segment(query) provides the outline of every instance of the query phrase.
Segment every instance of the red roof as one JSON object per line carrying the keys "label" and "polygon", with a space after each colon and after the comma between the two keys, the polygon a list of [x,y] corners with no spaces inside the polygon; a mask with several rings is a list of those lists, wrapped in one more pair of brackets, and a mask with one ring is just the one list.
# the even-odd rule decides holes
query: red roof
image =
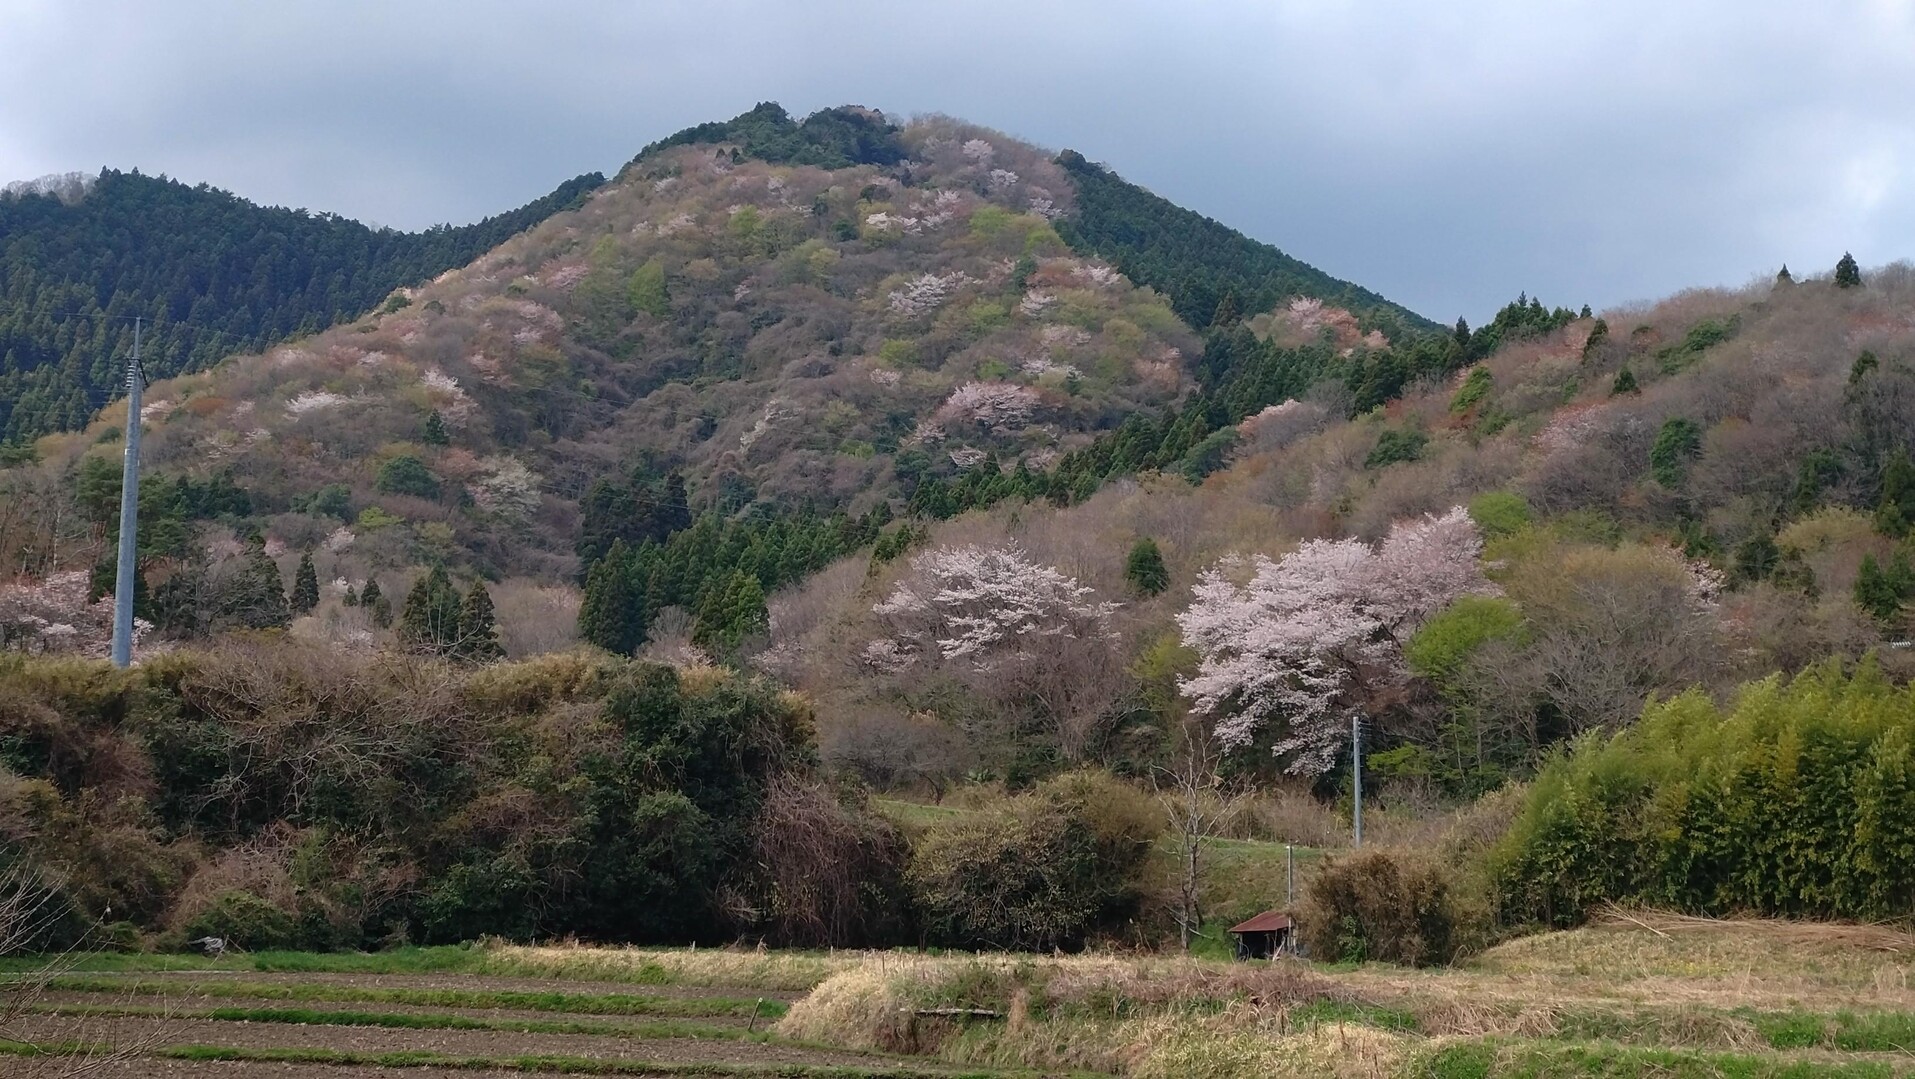
{"label": "red roof", "polygon": [[1291,918],[1286,914],[1274,910],[1262,913],[1231,928],[1229,932],[1236,933],[1267,932],[1290,928],[1293,924]]}

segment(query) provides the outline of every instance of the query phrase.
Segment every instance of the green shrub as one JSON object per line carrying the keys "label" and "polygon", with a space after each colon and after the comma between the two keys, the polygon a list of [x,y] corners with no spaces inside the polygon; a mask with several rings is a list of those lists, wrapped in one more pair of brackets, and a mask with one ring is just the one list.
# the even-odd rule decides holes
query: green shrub
{"label": "green shrub", "polygon": [[1427,442],[1427,436],[1423,432],[1411,430],[1385,430],[1363,464],[1366,469],[1377,469],[1396,463],[1418,460]]}
{"label": "green shrub", "polygon": [[207,908],[183,928],[189,938],[217,937],[246,951],[293,949],[302,942],[299,924],[294,915],[263,898],[244,891],[233,890],[222,893]]}
{"label": "green shrub", "polygon": [[1915,698],[1915,689],[1894,686],[1869,661],[1848,676],[1834,662],[1785,682],[1778,676],[1749,685],[1726,712],[1698,690],[1648,707],[1637,725],[1609,738],[1589,737],[1549,763],[1537,777],[1509,834],[1491,854],[1490,868],[1502,919],[1511,924],[1574,925],[1603,902],[1638,903],[1716,915],[1742,911],[1772,915],[1880,919],[1915,915]]}
{"label": "green shrub", "polygon": [[930,941],[956,947],[1044,950],[1080,948],[1092,935],[1120,933],[1135,921],[1144,891],[1143,877],[1152,839],[1162,829],[1158,812],[1143,795],[1104,774],[1072,772],[991,811],[933,827],[920,840],[906,875]]}
{"label": "green shrub", "polygon": [[440,492],[439,481],[419,458],[410,454],[401,454],[390,459],[379,468],[375,481],[375,488],[383,493],[407,495],[423,498],[437,498]]}
{"label": "green shrub", "polygon": [[1686,474],[1688,462],[1700,453],[1701,445],[1701,430],[1695,422],[1685,418],[1670,418],[1663,424],[1651,449],[1649,458],[1653,477],[1664,487],[1675,488],[1681,484]]}
{"label": "green shrub", "polygon": [[344,521],[353,520],[353,512],[351,508],[351,490],[343,483],[333,483],[323,487],[313,494],[307,506],[307,511],[315,515],[332,516]]}
{"label": "green shrub", "polygon": [[1369,849],[1324,865],[1311,880],[1299,918],[1299,931],[1312,957],[1321,961],[1380,961],[1412,965],[1447,963],[1455,955],[1458,918],[1447,873],[1435,864],[1404,853]]}
{"label": "green shrub", "polygon": [[1462,385],[1452,399],[1449,408],[1452,413],[1465,413],[1485,398],[1493,387],[1493,377],[1488,368],[1480,365],[1471,369]]}
{"label": "green shrub", "polygon": [[[450,942],[488,933],[518,939],[574,934],[605,941],[720,941],[819,911],[827,931],[806,940],[848,943],[841,926],[874,910],[902,913],[895,882],[884,895],[865,888],[882,874],[860,870],[853,885],[806,908],[804,865],[756,857],[771,787],[816,768],[812,716],[802,700],[766,683],[708,667],[688,671],[577,653],[470,670],[408,655],[329,651],[273,637],[234,637],[214,652],[175,651],[151,656],[124,673],[104,662],[0,656],[0,878],[19,854],[26,870],[59,875],[53,901],[73,913],[45,943],[66,947],[105,909],[147,932],[229,937],[244,947],[358,948],[385,938]],[[829,806],[829,836],[800,817],[780,834],[821,842],[824,866],[848,862],[847,850],[871,848],[864,867],[903,857],[853,806]],[[266,877],[208,878],[193,870],[256,849],[273,859]],[[871,917],[870,925],[896,942],[906,919]],[[736,900],[769,896],[784,906],[751,913]],[[771,868],[783,872],[784,892],[765,887]]]}
{"label": "green shrub", "polygon": [[1125,571],[1126,580],[1138,594],[1146,596],[1159,595],[1169,588],[1169,574],[1158,545],[1152,538],[1142,537],[1134,543],[1127,556]]}
{"label": "green shrub", "polygon": [[1519,494],[1503,491],[1493,491],[1480,494],[1471,499],[1468,505],[1468,514],[1488,538],[1513,534],[1530,525],[1533,519],[1533,513],[1528,501]]}

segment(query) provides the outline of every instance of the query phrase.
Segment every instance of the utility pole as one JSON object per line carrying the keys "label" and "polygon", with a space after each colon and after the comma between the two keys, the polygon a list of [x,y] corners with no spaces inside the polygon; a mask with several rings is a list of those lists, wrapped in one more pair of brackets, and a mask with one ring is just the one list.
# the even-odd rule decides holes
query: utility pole
{"label": "utility pole", "polygon": [[1293,845],[1286,842],[1286,905],[1294,905],[1294,868]]}
{"label": "utility pole", "polygon": [[1360,714],[1352,714],[1353,784],[1354,795],[1353,810],[1354,846],[1360,849],[1362,843],[1362,803],[1363,799],[1360,725],[1361,719]]}
{"label": "utility pole", "polygon": [[124,453],[111,660],[116,667],[125,668],[130,665],[133,633],[133,608],[136,583],[137,524],[140,455],[140,439],[142,396],[146,381],[140,358],[142,319],[136,316],[133,348],[127,371],[128,411],[123,437]]}

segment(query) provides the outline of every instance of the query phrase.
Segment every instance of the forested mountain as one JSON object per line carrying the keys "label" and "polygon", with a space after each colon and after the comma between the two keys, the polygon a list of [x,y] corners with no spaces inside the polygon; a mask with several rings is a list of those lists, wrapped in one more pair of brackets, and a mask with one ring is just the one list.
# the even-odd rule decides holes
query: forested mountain
{"label": "forested mountain", "polygon": [[[1258,838],[1330,849],[1346,834],[1337,806],[1360,751],[1368,806],[1407,816],[1470,804],[1401,871],[1388,852],[1329,863],[1301,914],[1320,957],[1443,961],[1452,929],[1575,923],[1603,901],[1868,919],[1909,917],[1915,651],[1915,269],[1858,265],[1599,312],[1519,296],[1483,327],[1439,327],[1089,166],[945,116],[901,124],[856,107],[796,119],[770,105],[663,139],[566,208],[344,322],[154,383],[147,398],[136,610],[147,623],[135,670],[0,655],[0,840],[74,866],[75,910],[114,909],[182,941],[269,908],[280,943],[587,935],[1054,949],[1207,919],[1196,868],[1245,793]],[[103,652],[125,419],[109,411],[10,451],[0,480],[0,652]],[[902,835],[814,771],[898,795],[967,785],[998,807]],[[834,914],[799,924],[789,903],[829,864]],[[1178,884],[1141,861],[1173,805]],[[1240,899],[1248,916],[1280,895],[1275,863]],[[162,331],[155,366],[205,359]],[[343,885],[294,888],[303,866],[324,864]],[[1120,778],[1178,787],[1154,805]]]}
{"label": "forested mountain", "polygon": [[1060,232],[1076,250],[1107,259],[1130,279],[1172,296],[1174,310],[1189,324],[1200,329],[1275,308],[1279,302],[1299,297],[1314,298],[1354,313],[1365,329],[1380,328],[1391,340],[1437,328],[1429,320],[1361,286],[1337,279],[1270,246],[1126,181],[1107,168],[1091,162],[1075,151],[1065,150],[1057,161],[1072,179],[1077,197],[1077,213],[1060,225]]}
{"label": "forested mountain", "polygon": [[[1320,273],[1125,184],[1109,173],[946,117],[896,125],[875,111],[845,106],[797,120],[769,103],[726,122],[693,127],[650,146],[606,185],[584,179],[553,197],[577,202],[430,282],[389,293],[365,265],[421,275],[472,233],[446,229],[411,238],[281,211],[257,244],[295,258],[293,279],[315,289],[353,247],[367,299],[357,320],[152,386],[148,396],[142,610],[171,635],[286,622],[299,613],[263,596],[269,560],[285,574],[310,550],[314,576],[357,591],[382,576],[393,606],[426,565],[524,584],[503,594],[548,607],[612,556],[583,612],[589,638],[627,651],[669,607],[686,611],[702,644],[729,644],[760,630],[765,596],[876,540],[894,518],[942,519],[1007,499],[1082,500],[1107,478],[1159,467],[1199,478],[1225,461],[1240,419],[1326,379],[1348,384],[1360,408],[1467,361],[1469,343]],[[112,533],[119,418],[107,411],[83,437],[43,440],[39,463],[14,472],[20,515],[1,543],[12,563],[35,573],[96,563]],[[252,213],[239,199],[111,173],[81,199],[25,196],[8,203],[14,214],[116,223],[138,196]],[[192,304],[157,324],[148,349],[156,372],[196,368],[210,352]],[[66,350],[98,386],[111,384],[117,320],[74,320]],[[1259,304],[1198,333],[1175,313],[1219,289]],[[182,284],[135,260],[128,275],[171,301],[195,294]],[[16,247],[50,266],[79,267],[80,255],[26,234]],[[1168,242],[1189,226],[1242,255],[1234,270],[1200,246]],[[1163,287],[1141,287],[1109,260],[1133,262]],[[880,546],[898,550],[918,525],[890,525]],[[273,310],[311,322],[324,318],[292,301]],[[314,256],[297,246],[304,229],[325,238]],[[131,299],[107,297],[102,314],[128,313]]]}
{"label": "forested mountain", "polygon": [[120,388],[135,314],[147,318],[148,372],[156,378],[199,369],[229,354],[257,350],[294,334],[310,334],[369,310],[398,288],[460,266],[555,212],[574,207],[604,180],[599,174],[579,176],[527,205],[463,227],[441,226],[415,233],[373,228],[332,214],[264,207],[211,187],[110,169],[84,182],[40,193],[30,185],[0,197],[0,441],[23,439],[82,424]]}

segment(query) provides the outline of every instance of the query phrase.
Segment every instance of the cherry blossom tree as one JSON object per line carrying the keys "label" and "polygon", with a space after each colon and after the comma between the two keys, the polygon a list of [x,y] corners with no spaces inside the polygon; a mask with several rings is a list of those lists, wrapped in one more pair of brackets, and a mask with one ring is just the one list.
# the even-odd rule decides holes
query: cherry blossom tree
{"label": "cherry blossom tree", "polygon": [[1180,686],[1198,711],[1219,715],[1215,736],[1225,748],[1241,748],[1268,724],[1283,724],[1274,747],[1293,774],[1318,775],[1332,768],[1346,739],[1345,720],[1371,694],[1403,680],[1401,644],[1425,619],[1462,595],[1494,592],[1478,561],[1483,541],[1465,509],[1458,507],[1443,515],[1398,523],[1376,548],[1358,540],[1312,540],[1281,559],[1229,560],[1201,575],[1191,606],[1177,617],[1185,640],[1201,657],[1199,673]]}
{"label": "cherry blossom tree", "polygon": [[[39,580],[23,579],[0,583],[0,650],[39,653],[77,653],[105,655],[112,638],[114,601],[110,594],[90,603],[88,597],[89,573],[83,569],[54,572]],[[134,619],[133,642],[136,648],[152,626],[143,619]]]}
{"label": "cherry blossom tree", "polygon": [[1097,600],[1094,590],[1054,568],[1034,562],[1015,544],[998,547],[967,545],[937,548],[918,556],[892,593],[873,608],[889,632],[868,644],[862,656],[868,667],[894,676],[926,667],[955,675],[1006,711],[1026,713],[1050,726],[1066,759],[1079,759],[1089,747],[1124,682],[1112,619],[1118,604]]}
{"label": "cherry blossom tree", "polygon": [[1040,398],[1037,392],[1025,386],[1002,382],[970,382],[958,387],[937,411],[935,421],[965,420],[975,422],[996,431],[1016,430],[1027,426]]}
{"label": "cherry blossom tree", "polygon": [[888,304],[893,311],[905,315],[915,315],[939,308],[959,288],[972,280],[960,270],[946,274],[926,273],[910,280],[900,289],[887,294]]}

